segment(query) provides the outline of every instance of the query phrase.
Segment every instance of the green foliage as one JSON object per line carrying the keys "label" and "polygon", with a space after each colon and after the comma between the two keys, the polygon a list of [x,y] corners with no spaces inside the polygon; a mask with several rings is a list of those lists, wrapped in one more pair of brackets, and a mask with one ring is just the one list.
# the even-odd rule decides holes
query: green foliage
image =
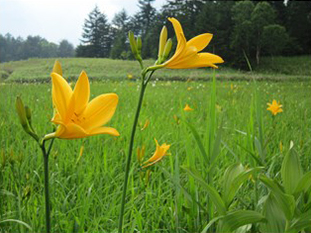
{"label": "green foliage", "polygon": [[126,55],[127,47],[126,40],[126,36],[129,29],[129,17],[124,9],[123,10],[116,14],[113,19],[112,22],[112,27],[114,42],[113,40],[112,47],[110,53],[110,57],[113,59],[129,59]]}
{"label": "green foliage", "polygon": [[284,49],[287,43],[289,43],[289,38],[287,33],[285,27],[275,24],[270,24],[272,25],[264,26],[264,28],[263,28],[261,44],[267,54],[276,55],[280,55]]}
{"label": "green foliage", "polygon": [[311,221],[310,194],[310,171],[304,175],[302,169],[297,151],[293,148],[292,141],[291,143],[291,147],[284,159],[281,167],[282,185],[278,182],[269,178],[266,176],[261,176],[260,180],[268,187],[271,192],[266,200],[264,211],[268,220],[267,224],[263,226],[264,232],[268,231],[279,232],[299,232],[310,228]]}
{"label": "green foliage", "polygon": [[295,191],[299,181],[300,181],[303,174],[298,155],[293,147],[285,157],[282,164],[281,174],[283,182],[283,183],[286,193],[293,194]]}
{"label": "green foliage", "polygon": [[15,38],[11,35],[7,34],[3,37],[0,33],[0,51],[1,55],[0,58],[0,62],[4,62],[20,60],[31,58],[38,58],[61,57],[74,57],[74,48],[72,44],[65,40],[62,40],[59,45],[49,42],[45,39],[38,36],[28,36],[26,40],[20,37]]}
{"label": "green foliage", "polygon": [[79,49],[77,53],[78,56],[87,57],[108,57],[110,53],[111,45],[112,42],[110,25],[109,24],[105,14],[101,13],[98,7],[96,5],[95,8],[89,13],[88,17],[85,21],[83,28],[82,40],[81,40],[83,44],[80,46],[84,49]]}
{"label": "green foliage", "polygon": [[234,23],[233,30],[231,37],[232,37],[231,41],[230,46],[234,51],[234,55],[236,56],[235,62],[239,64],[245,60],[242,56],[243,50],[247,56],[251,58],[252,40],[253,42],[254,31],[251,20],[251,14],[255,6],[251,1],[238,1],[232,8],[232,18]]}

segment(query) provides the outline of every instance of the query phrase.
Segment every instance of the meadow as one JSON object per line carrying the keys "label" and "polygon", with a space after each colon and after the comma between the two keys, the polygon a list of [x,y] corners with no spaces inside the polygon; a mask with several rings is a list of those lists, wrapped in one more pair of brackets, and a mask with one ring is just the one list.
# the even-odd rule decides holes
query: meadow
{"label": "meadow", "polygon": [[[299,173],[310,173],[311,155],[311,97],[310,70],[299,71],[297,76],[294,71],[286,73],[272,71],[268,74],[243,72],[227,69],[215,71],[216,81],[212,81],[213,71],[202,69],[195,70],[161,71],[155,75],[148,85],[138,126],[134,147],[134,156],[130,174],[124,224],[125,232],[201,232],[204,228],[208,232],[221,232],[219,226],[226,220],[233,225],[238,219],[242,221],[243,215],[232,217],[236,210],[252,210],[257,212],[253,223],[230,228],[230,232],[268,232],[286,225],[288,232],[299,232],[303,224],[310,224],[310,182],[294,195],[295,207],[290,222],[284,206],[279,208],[274,199],[281,199],[287,204],[289,194],[279,194],[287,188],[271,185],[262,175],[284,186],[283,160],[289,154],[294,153],[293,158],[299,158]],[[116,232],[117,228],[127,149],[140,86],[139,80],[126,78],[127,74],[139,75],[136,64],[129,62],[123,63],[122,69],[115,69],[119,64],[109,60],[114,67],[111,71],[98,65],[99,59],[77,61],[63,59],[64,73],[73,82],[81,70],[92,63],[88,69],[91,79],[91,98],[103,93],[113,92],[119,94],[119,103],[115,115],[107,125],[116,128],[120,133],[119,137],[104,135],[74,140],[56,140],[50,156],[50,188],[53,232]],[[44,232],[44,212],[43,159],[37,144],[22,130],[15,109],[15,97],[20,95],[26,105],[31,108],[33,125],[40,136],[53,131],[50,121],[53,115],[51,96],[51,84],[38,81],[47,79],[53,65],[53,59],[41,59],[1,64],[2,79],[7,81],[0,83],[0,133],[1,137],[0,160],[0,232]],[[142,170],[136,156],[137,149],[145,147],[144,162],[155,152],[154,137],[161,143],[171,144],[170,152],[162,161]],[[271,103],[274,98],[283,105],[283,112],[274,116],[267,110],[267,102]],[[243,174],[243,178],[231,194],[227,194],[226,185],[234,181],[235,173]],[[221,204],[215,191],[225,200],[226,217],[222,218]],[[195,110],[186,112],[182,109],[187,103]],[[274,220],[283,226],[273,226]],[[32,82],[24,82],[28,79],[37,80]],[[175,80],[176,76],[184,81]],[[281,216],[276,221],[274,216]],[[31,62],[35,64],[32,69]]]}

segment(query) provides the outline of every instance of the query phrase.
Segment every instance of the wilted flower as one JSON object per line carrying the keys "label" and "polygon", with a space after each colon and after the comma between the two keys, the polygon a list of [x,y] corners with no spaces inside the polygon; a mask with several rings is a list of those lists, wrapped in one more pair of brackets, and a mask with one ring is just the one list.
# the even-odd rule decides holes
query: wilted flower
{"label": "wilted flower", "polygon": [[267,108],[267,110],[271,111],[271,112],[274,116],[278,114],[279,113],[283,112],[282,105],[280,105],[275,99],[274,101],[273,99],[272,104],[268,103],[266,104],[270,107]]}
{"label": "wilted flower", "polygon": [[165,143],[160,146],[157,140],[155,139],[154,138],[156,145],[156,150],[151,158],[144,162],[145,165],[142,167],[144,168],[148,167],[158,162],[166,155],[168,150],[169,150],[170,146]]}
{"label": "wilted flower", "polygon": [[66,139],[82,138],[93,135],[102,134],[108,134],[116,136],[120,136],[116,129],[109,127],[101,127],[105,124],[112,118],[116,109],[118,101],[118,96],[113,93],[100,95],[89,102],[90,92],[89,80],[87,74],[83,71],[82,71],[73,91],[67,82],[61,75],[61,71],[60,64],[56,61],[53,71],[51,75],[52,79],[52,97],[55,113],[52,122],[59,125],[56,132],[45,136],[45,139],[56,137]]}
{"label": "wilted flower", "polygon": [[188,104],[186,104],[183,110],[186,111],[192,111],[195,109],[191,108]]}
{"label": "wilted flower", "polygon": [[150,120],[148,118],[145,122],[145,123],[141,129],[141,131],[145,130],[149,125],[150,124]]}

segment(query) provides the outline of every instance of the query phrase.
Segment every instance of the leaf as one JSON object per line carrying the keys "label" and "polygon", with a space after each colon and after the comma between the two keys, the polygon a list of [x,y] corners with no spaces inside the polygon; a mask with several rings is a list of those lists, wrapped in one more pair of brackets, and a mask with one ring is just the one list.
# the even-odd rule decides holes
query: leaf
{"label": "leaf", "polygon": [[279,206],[277,202],[275,196],[270,193],[264,204],[263,213],[267,220],[267,222],[263,224],[261,224],[260,231],[264,233],[266,232],[268,233],[272,232],[276,233],[280,233],[284,232],[285,228],[286,220],[285,216],[282,210]]}
{"label": "leaf", "polygon": [[222,197],[226,204],[226,207],[228,207],[233,199],[237,191],[241,186],[250,176],[252,174],[262,169],[261,167],[244,170],[246,169],[239,163],[235,164],[234,164],[227,168],[223,177],[223,193]]}
{"label": "leaf", "polygon": [[222,128],[222,122],[217,132],[213,147],[213,150],[211,156],[211,162],[215,161],[215,160],[219,154],[221,142]]}
{"label": "leaf", "polygon": [[286,193],[291,194],[293,194],[297,186],[297,185],[301,178],[303,174],[301,166],[297,152],[292,147],[283,160],[282,166],[281,169],[281,174]]}
{"label": "leaf", "polygon": [[303,191],[307,192],[306,191],[311,187],[311,171],[308,172],[304,175],[303,175],[298,183],[294,192],[294,194],[298,194]]}
{"label": "leaf", "polygon": [[223,200],[215,188],[210,185],[204,181],[204,180],[196,170],[192,168],[192,169],[185,167],[182,168],[197,181],[204,187],[209,194],[210,199],[212,200],[216,207],[219,213],[223,215],[226,213],[226,209],[225,204]]}
{"label": "leaf", "polygon": [[223,191],[223,195],[224,201],[228,203],[229,201],[230,192],[233,180],[241,173],[245,170],[245,169],[241,163],[237,163],[228,167],[225,171],[223,178],[223,187],[222,185]]}
{"label": "leaf", "polygon": [[265,175],[261,175],[259,179],[269,188],[275,197],[277,202],[284,213],[286,217],[287,220],[291,220],[292,216],[293,217],[295,206],[295,200],[293,196],[288,194],[285,194],[280,188],[277,182],[272,180],[266,176]]}
{"label": "leaf", "polygon": [[299,218],[295,218],[292,222],[292,223],[289,228],[289,231],[292,231],[299,232],[306,228],[310,228],[311,226],[311,211],[307,211],[309,212],[304,213],[299,216]]}
{"label": "leaf", "polygon": [[266,220],[265,218],[262,214],[255,211],[249,210],[233,210],[235,211],[228,212],[221,221],[222,224],[219,225],[218,232],[230,232],[234,231],[240,227],[243,226],[259,222],[265,222]]}
{"label": "leaf", "polygon": [[241,186],[245,181],[249,179],[250,176],[259,171],[263,168],[259,167],[256,167],[258,168],[253,168],[243,171],[236,177],[233,180],[229,190],[228,195],[225,200],[227,201],[228,205],[230,204],[233,199],[236,194],[236,193]]}
{"label": "leaf", "polygon": [[200,136],[195,128],[195,127],[192,126],[189,122],[185,121],[184,122],[188,127],[192,133],[197,143],[200,150],[202,156],[207,164],[209,164],[209,160],[206,152],[202,141]]}
{"label": "leaf", "polygon": [[219,216],[215,218],[212,219],[205,227],[202,231],[201,233],[206,233],[211,226],[217,221],[223,218],[225,216],[222,215],[220,216]]}
{"label": "leaf", "polygon": [[31,231],[32,231],[32,228],[26,223],[20,220],[14,219],[6,219],[1,221],[0,220],[0,225],[1,223],[10,222],[15,222],[24,226]]}

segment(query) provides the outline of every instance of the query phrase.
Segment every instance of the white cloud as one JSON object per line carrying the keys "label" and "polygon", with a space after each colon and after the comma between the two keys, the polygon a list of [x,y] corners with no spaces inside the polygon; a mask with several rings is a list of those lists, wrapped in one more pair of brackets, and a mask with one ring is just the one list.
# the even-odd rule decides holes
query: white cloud
{"label": "white cloud", "polygon": [[[0,33],[2,34],[11,33],[14,37],[21,36],[25,38],[29,35],[39,35],[52,42],[57,43],[63,39],[66,39],[75,45],[78,45],[81,37],[84,20],[90,12],[95,6],[97,4],[101,11],[106,14],[109,20],[113,19],[114,14],[118,12],[124,8],[131,16],[138,11],[137,0],[54,0],[0,0]],[[156,0],[154,6],[158,8],[164,4],[165,0]]]}

